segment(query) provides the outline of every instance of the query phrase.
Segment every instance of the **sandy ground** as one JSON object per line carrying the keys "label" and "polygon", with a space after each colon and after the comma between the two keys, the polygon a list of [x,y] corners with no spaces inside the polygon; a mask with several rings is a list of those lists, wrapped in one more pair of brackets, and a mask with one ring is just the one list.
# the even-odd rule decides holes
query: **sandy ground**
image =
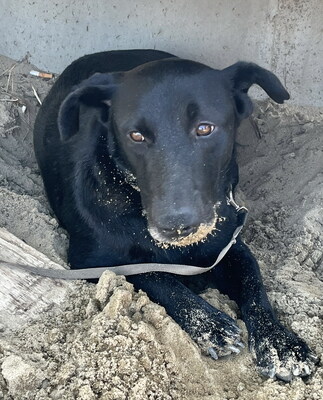
{"label": "sandy ground", "polygon": [[[78,399],[82,400],[103,399],[165,399],[318,400],[323,399],[323,368],[319,367],[313,376],[306,381],[296,378],[290,385],[258,376],[252,357],[246,348],[241,355],[214,361],[202,355],[196,345],[166,314],[163,308],[151,302],[144,293],[135,293],[131,285],[122,278],[106,272],[97,286],[80,282],[70,292],[60,310],[43,315],[39,319],[14,332],[5,328],[5,321],[0,321],[0,399],[13,400]],[[322,358],[323,352],[323,261],[322,253],[323,197],[322,148],[323,111],[318,109],[308,109],[262,103],[255,108],[254,120],[262,139],[257,138],[249,121],[243,125],[238,138],[241,173],[241,187],[251,214],[243,236],[259,260],[270,298],[281,320],[301,336]],[[8,87],[8,72],[1,74],[16,63],[12,60],[0,56],[0,225],[57,262],[65,260],[67,240],[66,235],[49,211],[32,151],[32,126],[38,106],[32,89],[33,85],[40,98],[44,98],[52,82],[29,76],[30,66],[26,60],[16,65],[12,72]],[[209,301],[238,319],[246,340],[246,331],[234,304],[214,290],[209,290],[202,295]],[[21,106],[26,105],[27,109],[24,113]]]}

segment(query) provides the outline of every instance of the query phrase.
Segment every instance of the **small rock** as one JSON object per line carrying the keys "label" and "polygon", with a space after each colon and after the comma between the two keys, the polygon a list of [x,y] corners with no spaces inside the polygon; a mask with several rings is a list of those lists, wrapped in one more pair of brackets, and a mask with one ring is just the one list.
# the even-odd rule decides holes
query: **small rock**
{"label": "small rock", "polygon": [[29,390],[34,390],[41,385],[45,377],[43,372],[31,364],[26,362],[20,357],[16,355],[10,355],[3,360],[2,367],[2,374],[8,386],[9,394],[16,398],[15,395],[20,394]]}
{"label": "small rock", "polygon": [[110,319],[117,319],[120,314],[124,314],[128,309],[131,303],[132,299],[132,293],[126,290],[120,289],[119,289],[112,295],[108,303],[103,310],[103,313]]}

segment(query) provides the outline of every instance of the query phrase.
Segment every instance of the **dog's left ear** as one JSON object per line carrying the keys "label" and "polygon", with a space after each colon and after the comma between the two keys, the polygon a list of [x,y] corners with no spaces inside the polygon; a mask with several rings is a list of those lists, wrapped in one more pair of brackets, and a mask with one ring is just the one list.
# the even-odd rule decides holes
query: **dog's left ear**
{"label": "dog's left ear", "polygon": [[238,114],[241,119],[247,118],[252,113],[253,107],[251,100],[248,95],[249,88],[254,84],[259,85],[276,103],[282,103],[290,98],[289,94],[283,86],[278,78],[271,72],[253,63],[242,62],[238,62],[221,71],[227,76],[230,81]]}
{"label": "dog's left ear", "polygon": [[104,111],[108,109],[110,105],[110,100],[118,85],[118,82],[123,73],[96,73],[84,81],[83,81],[70,92],[61,105],[58,116],[58,126],[61,140],[65,142],[78,133],[82,116],[82,110],[90,109],[97,110],[97,113],[102,115]]}

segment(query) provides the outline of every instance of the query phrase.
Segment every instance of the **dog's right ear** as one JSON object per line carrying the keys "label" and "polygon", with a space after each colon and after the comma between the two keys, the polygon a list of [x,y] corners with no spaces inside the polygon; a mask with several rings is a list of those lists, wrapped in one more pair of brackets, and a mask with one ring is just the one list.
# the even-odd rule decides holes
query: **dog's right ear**
{"label": "dog's right ear", "polygon": [[115,91],[118,84],[118,81],[122,73],[96,73],[89,78],[83,81],[77,86],[73,90],[63,101],[60,107],[58,117],[58,125],[61,141],[67,141],[79,131],[80,114],[83,107],[90,107],[99,110],[106,111],[110,104],[111,97]]}
{"label": "dog's right ear", "polygon": [[238,115],[241,120],[248,117],[252,112],[253,107],[252,102],[248,95],[248,90],[253,84],[257,84],[259,86],[277,103],[282,104],[284,101],[289,99],[289,94],[276,75],[254,63],[238,62],[226,68],[222,71],[229,80],[235,102]]}

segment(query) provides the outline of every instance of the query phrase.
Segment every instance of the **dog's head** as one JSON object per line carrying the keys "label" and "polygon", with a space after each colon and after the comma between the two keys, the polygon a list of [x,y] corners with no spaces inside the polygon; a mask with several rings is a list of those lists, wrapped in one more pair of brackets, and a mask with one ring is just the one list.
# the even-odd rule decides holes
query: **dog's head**
{"label": "dog's head", "polygon": [[174,58],[147,63],[128,72],[111,74],[96,74],[84,82],[65,99],[59,112],[59,127],[62,140],[69,140],[75,130],[74,125],[79,122],[80,106],[96,109],[95,118],[101,119],[107,127],[109,145],[107,149],[115,161],[117,166],[140,190],[142,205],[147,215],[149,231],[156,241],[178,245],[185,245],[199,241],[215,228],[217,219],[217,206],[225,200],[232,173],[236,129],[243,118],[247,118],[252,113],[252,104],[247,92],[253,83],[261,86],[274,101],[281,103],[290,97],[274,74],[254,64],[239,62],[223,70],[215,70],[200,63]]}

